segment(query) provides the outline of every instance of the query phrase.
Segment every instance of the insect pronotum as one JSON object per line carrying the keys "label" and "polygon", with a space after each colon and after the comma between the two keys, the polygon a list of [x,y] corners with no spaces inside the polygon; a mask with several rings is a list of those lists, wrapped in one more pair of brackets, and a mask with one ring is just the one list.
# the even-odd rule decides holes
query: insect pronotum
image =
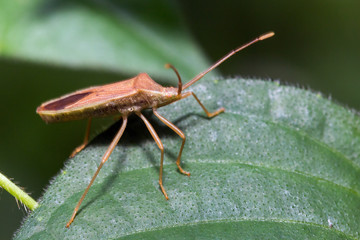
{"label": "insect pronotum", "polygon": [[180,165],[181,156],[184,146],[186,138],[183,132],[172,123],[158,113],[157,108],[167,105],[190,96],[194,97],[209,118],[211,118],[225,111],[225,109],[221,108],[213,112],[209,112],[194,93],[190,91],[183,93],[182,91],[196,82],[234,54],[250,45],[273,36],[273,31],[260,36],[230,52],[206,70],[197,75],[190,81],[183,86],[179,73],[172,65],[166,64],[166,68],[172,68],[178,77],[178,87],[164,87],[156,83],[145,73],[140,73],[136,77],[126,80],[101,86],[87,88],[44,103],[37,108],[37,112],[46,123],[88,119],[84,142],[74,150],[70,157],[74,156],[79,152],[87,145],[88,141],[91,123],[91,119],[95,117],[103,117],[113,115],[120,115],[123,121],[119,130],[107,150],[102,157],[101,162],[91,180],[77,204],[69,221],[66,225],[67,228],[71,225],[81,204],[98,174],[103,165],[108,159],[123,134],[127,124],[127,119],[130,114],[134,113],[142,119],[161,151],[159,182],[160,188],[166,199],[169,199],[162,182],[164,150],[163,144],[151,124],[140,111],[151,108],[156,116],[166,125],[182,138],[182,142],[176,163],[180,173],[190,176],[190,173],[182,169]]}

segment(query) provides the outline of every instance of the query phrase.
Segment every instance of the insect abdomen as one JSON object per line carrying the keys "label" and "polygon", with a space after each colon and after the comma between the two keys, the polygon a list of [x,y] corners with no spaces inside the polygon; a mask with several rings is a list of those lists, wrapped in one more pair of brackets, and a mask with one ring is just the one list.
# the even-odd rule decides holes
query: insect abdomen
{"label": "insect abdomen", "polygon": [[40,107],[37,110],[37,112],[44,121],[48,123],[56,122],[60,122],[85,119],[89,118],[100,117],[104,117],[114,115],[129,115],[134,112],[139,112],[144,109],[154,107],[158,103],[157,99],[161,98],[161,96],[157,96],[157,94],[152,94],[150,96],[142,91],[138,91],[130,97],[124,97],[107,101],[100,104],[93,104],[86,106],[75,108],[56,110],[45,110]]}

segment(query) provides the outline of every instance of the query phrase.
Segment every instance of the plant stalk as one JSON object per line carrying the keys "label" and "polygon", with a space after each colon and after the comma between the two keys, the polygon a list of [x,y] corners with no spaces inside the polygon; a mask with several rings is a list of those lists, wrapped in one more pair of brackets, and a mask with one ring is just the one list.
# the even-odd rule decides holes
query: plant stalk
{"label": "plant stalk", "polygon": [[1,173],[0,174],[0,187],[4,188],[4,189],[12,195],[23,204],[28,208],[33,211],[34,210],[39,206],[39,204],[25,192],[20,188],[14,184],[14,183]]}

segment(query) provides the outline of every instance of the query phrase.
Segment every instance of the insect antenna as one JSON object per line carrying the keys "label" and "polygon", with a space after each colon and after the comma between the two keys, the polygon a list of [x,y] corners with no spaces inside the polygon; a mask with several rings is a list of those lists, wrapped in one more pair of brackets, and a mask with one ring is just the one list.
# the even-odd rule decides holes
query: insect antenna
{"label": "insect antenna", "polygon": [[169,68],[173,69],[176,74],[178,78],[178,95],[180,95],[182,91],[182,83],[180,75],[177,70],[174,66],[168,63],[166,65],[165,63],[165,68],[169,69],[167,68]]}
{"label": "insect antenna", "polygon": [[274,36],[274,32],[268,32],[260,36],[245,44],[230,52],[211,66],[206,70],[202,72],[195,77],[189,82],[184,85],[182,89],[185,89],[193,84],[199,80],[205,75],[214,69],[230,57],[236,53],[253,44],[259,41],[264,40],[273,36]]}

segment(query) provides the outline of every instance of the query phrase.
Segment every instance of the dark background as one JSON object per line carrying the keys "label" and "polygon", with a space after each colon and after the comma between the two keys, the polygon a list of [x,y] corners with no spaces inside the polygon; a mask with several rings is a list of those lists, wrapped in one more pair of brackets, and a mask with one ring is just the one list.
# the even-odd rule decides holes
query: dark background
{"label": "dark background", "polygon": [[[276,32],[275,37],[246,50],[222,65],[219,69],[224,77],[235,76],[279,80],[284,84],[293,85],[319,91],[330,98],[343,105],[356,110],[360,110],[360,30],[360,1],[232,1],[228,0],[218,1],[204,1],[192,0],[179,3],[189,30],[210,60],[215,61],[232,49],[264,32],[271,30]],[[0,71],[1,87],[0,102],[1,116],[0,120],[1,146],[1,171],[13,179],[36,199],[38,199],[51,178],[57,173],[72,150],[82,141],[86,122],[73,122],[50,125],[45,125],[35,113],[36,107],[45,100],[88,86],[89,80],[98,83],[121,80],[114,74],[84,70],[64,69],[23,62],[16,62],[0,59]],[[0,192],[0,239],[8,239],[20,224],[25,212],[7,192]],[[103,123],[97,120],[94,127],[99,132]],[[52,79],[51,84],[44,85],[44,79]],[[13,134],[15,130],[22,135]]]}

